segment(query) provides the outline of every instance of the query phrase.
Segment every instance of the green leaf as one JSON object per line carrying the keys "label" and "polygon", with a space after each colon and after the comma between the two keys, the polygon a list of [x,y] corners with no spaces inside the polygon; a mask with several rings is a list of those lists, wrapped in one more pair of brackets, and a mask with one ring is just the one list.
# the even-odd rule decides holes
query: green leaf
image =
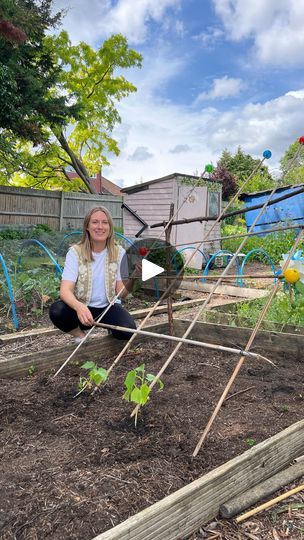
{"label": "green leaf", "polygon": [[96,368],[97,367],[95,363],[93,361],[89,361],[85,363],[80,367],[83,369],[87,369],[87,370]]}
{"label": "green leaf", "polygon": [[127,391],[131,393],[132,389],[134,386],[136,378],[136,371],[134,370],[132,370],[128,372],[124,381],[124,384],[127,389]]}
{"label": "green leaf", "polygon": [[151,391],[150,387],[146,384],[145,383],[141,385],[140,390],[141,399],[140,403],[141,405],[145,405],[147,402],[149,398],[149,395]]}
{"label": "green leaf", "polygon": [[144,363],[142,364],[136,368],[135,369],[136,372],[139,372],[144,373],[145,368],[145,364]]}
{"label": "green leaf", "polygon": [[[146,374],[146,380],[149,382],[153,382],[156,378],[156,376],[150,373]],[[157,381],[159,385],[159,391],[161,391],[164,387],[164,383],[159,379]]]}
{"label": "green leaf", "polygon": [[141,404],[142,402],[142,396],[141,392],[139,388],[135,387],[132,391],[130,397],[130,401],[131,401],[137,404]]}
{"label": "green leaf", "polygon": [[89,374],[90,379],[97,385],[106,380],[108,376],[108,371],[103,368],[100,367],[100,368],[93,369]]}

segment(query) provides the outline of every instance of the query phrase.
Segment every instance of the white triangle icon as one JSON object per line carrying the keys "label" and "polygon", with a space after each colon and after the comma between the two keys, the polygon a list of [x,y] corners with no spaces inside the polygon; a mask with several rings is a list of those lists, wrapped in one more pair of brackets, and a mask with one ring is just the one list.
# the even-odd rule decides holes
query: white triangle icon
{"label": "white triangle icon", "polygon": [[145,281],[151,279],[151,278],[156,276],[161,273],[164,272],[164,268],[161,267],[151,262],[146,259],[142,259],[142,281]]}

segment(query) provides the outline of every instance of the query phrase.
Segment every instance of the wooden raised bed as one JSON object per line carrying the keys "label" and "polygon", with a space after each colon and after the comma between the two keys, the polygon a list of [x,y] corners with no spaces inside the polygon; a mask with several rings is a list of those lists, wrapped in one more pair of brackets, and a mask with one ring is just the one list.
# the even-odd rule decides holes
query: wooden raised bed
{"label": "wooden raised bed", "polygon": [[193,533],[210,520],[218,516],[220,505],[235,496],[255,486],[290,464],[297,457],[304,452],[304,420],[294,424],[278,434],[268,439],[177,491],[113,528],[94,538],[94,540],[180,540]]}
{"label": "wooden raised bed", "polygon": [[[0,360],[0,378],[12,378],[26,375],[29,368],[34,365],[38,371],[45,371],[58,366],[74,351],[76,345],[70,345],[62,349],[62,347],[48,350],[43,353],[39,352],[16,357],[12,359]],[[232,327],[221,324],[198,322],[190,333],[190,339],[221,345],[234,346],[241,348],[245,346],[253,329]],[[259,331],[255,339],[252,350],[266,353],[275,351],[279,354],[286,350],[298,360],[303,360],[304,337],[303,335],[270,331]],[[107,358],[119,353],[126,343],[113,339],[110,335],[89,341],[79,350],[73,358],[73,362],[92,360],[97,361],[100,357]],[[175,319],[174,323],[175,335],[181,337],[190,324],[190,320]],[[166,333],[168,327],[166,322],[144,328],[153,332]],[[148,339],[141,335],[140,341]]]}
{"label": "wooden raised bed", "polygon": [[[95,537],[96,540],[181,540],[218,515],[219,507],[228,500],[258,484],[283,469],[304,452],[304,420],[302,420],[222,465],[109,530]],[[22,356],[0,362],[0,377],[14,377],[26,374],[30,366],[34,365],[40,371],[49,371],[54,369],[75,349],[73,345],[64,348],[55,348],[45,352]],[[197,323],[191,333],[193,339],[225,345],[244,346],[252,330],[243,328],[236,328],[215,324]],[[278,355],[284,349],[297,360],[303,361],[303,353],[304,337],[299,335],[259,331],[253,346],[264,353],[277,351]],[[81,361],[113,357],[125,344],[107,336],[102,338],[96,338],[81,348],[75,359]],[[190,321],[184,320],[174,320],[176,335],[181,336],[189,325]],[[159,324],[148,328],[154,332],[166,333],[168,324]],[[141,337],[140,341],[148,339]]]}

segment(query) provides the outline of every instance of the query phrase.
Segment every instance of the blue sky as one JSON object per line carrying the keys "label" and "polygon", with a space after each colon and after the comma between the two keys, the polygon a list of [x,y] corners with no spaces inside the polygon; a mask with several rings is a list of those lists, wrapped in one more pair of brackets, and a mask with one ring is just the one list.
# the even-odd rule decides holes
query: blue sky
{"label": "blue sky", "polygon": [[122,121],[113,134],[118,141],[121,152],[118,157],[108,156],[112,165],[103,169],[103,174],[111,180],[125,186],[174,173],[201,174],[206,163],[215,163],[225,148],[234,153],[239,145],[254,157],[261,157],[264,149],[269,148],[274,155],[267,164],[274,173],[278,172],[280,158],[295,139],[304,134],[304,4],[301,0],[91,0],[55,0],[54,7],[68,10],[62,26],[68,31],[73,42],[85,41],[96,48],[111,34],[119,32],[127,36],[130,46],[143,54],[143,69],[126,71],[125,76],[137,86],[137,93],[123,100],[118,106]]}

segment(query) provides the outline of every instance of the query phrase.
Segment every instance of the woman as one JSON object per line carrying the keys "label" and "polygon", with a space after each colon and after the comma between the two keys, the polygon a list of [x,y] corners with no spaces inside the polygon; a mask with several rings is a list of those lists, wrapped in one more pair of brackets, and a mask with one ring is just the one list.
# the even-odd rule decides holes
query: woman
{"label": "woman", "polygon": [[[54,325],[64,332],[71,334],[76,342],[80,342],[85,336],[84,331],[92,327],[94,319],[98,318],[121,289],[120,298],[124,298],[128,293],[121,279],[120,270],[120,264],[125,253],[124,249],[114,243],[114,228],[112,218],[108,210],[104,207],[96,207],[89,211],[84,219],[82,237],[79,243],[71,247],[67,254],[60,289],[60,299],[50,306],[50,318]],[[118,299],[110,308],[102,319],[104,323],[132,328],[136,328],[134,320],[127,310],[123,307]],[[112,335],[119,339],[129,339],[131,333],[113,330]]]}

